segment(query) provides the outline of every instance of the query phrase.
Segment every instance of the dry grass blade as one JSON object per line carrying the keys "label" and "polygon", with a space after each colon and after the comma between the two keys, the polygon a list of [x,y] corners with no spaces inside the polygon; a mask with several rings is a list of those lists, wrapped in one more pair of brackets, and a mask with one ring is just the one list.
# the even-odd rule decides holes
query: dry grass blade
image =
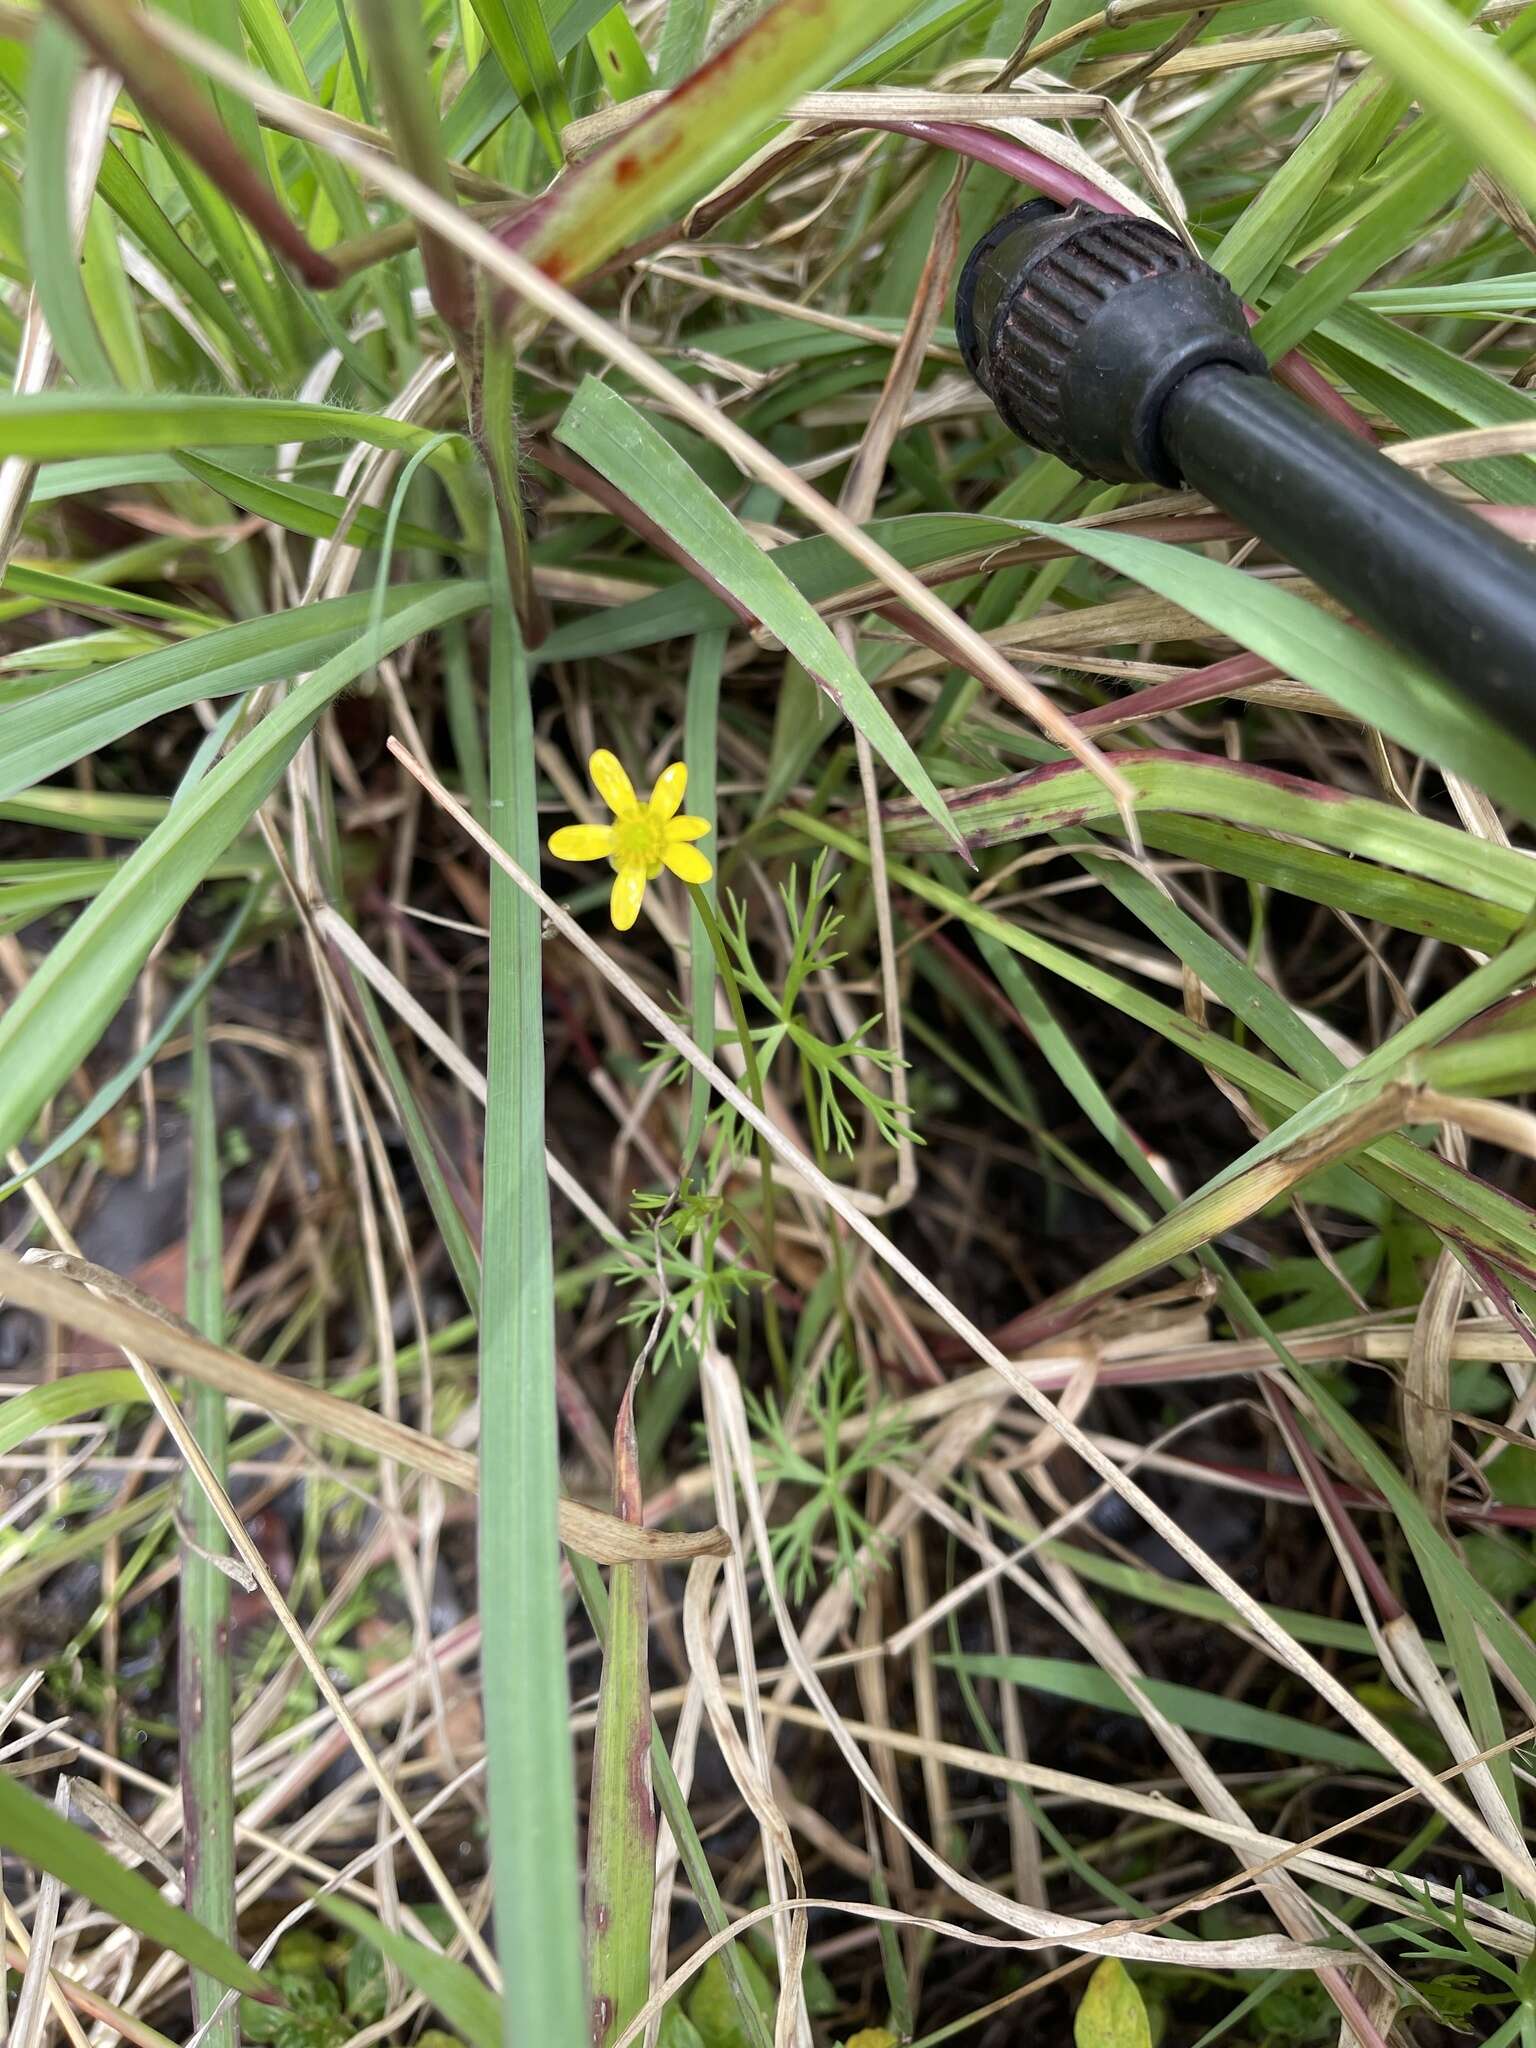
{"label": "dry grass blade", "polygon": [[[388,1459],[472,1494],[478,1485],[474,1458],[358,1405],[273,1372],[189,1334],[153,1314],[124,1302],[100,1299],[70,1279],[0,1249],[0,1298],[112,1344],[134,1350],[163,1370],[179,1372],[299,1428],[329,1434],[365,1453]],[[559,1504],[562,1539],[597,1562],[612,1563],[641,1559],[659,1562],[726,1553],[726,1540],[718,1529],[691,1535],[631,1528],[611,1515],[568,1499]]]}

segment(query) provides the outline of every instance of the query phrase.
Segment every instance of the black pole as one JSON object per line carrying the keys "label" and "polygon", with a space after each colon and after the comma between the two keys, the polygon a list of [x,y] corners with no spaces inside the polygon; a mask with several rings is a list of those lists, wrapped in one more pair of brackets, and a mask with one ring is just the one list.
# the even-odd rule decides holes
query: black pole
{"label": "black pole", "polygon": [[967,363],[1011,430],[1086,474],[1111,479],[1188,484],[1267,541],[1365,622],[1523,740],[1536,736],[1536,561],[1517,544],[1275,385],[1228,285],[1169,232],[1150,222],[1037,200],[999,223],[972,251],[956,293],[956,325]]}
{"label": "black pole", "polygon": [[1506,728],[1529,740],[1536,722],[1536,567],[1525,550],[1273,383],[1224,368],[1211,368],[1187,379],[1171,394],[1162,416],[1163,442],[1186,482],[1270,542],[1285,558],[1343,601],[1366,624],[1424,663]]}

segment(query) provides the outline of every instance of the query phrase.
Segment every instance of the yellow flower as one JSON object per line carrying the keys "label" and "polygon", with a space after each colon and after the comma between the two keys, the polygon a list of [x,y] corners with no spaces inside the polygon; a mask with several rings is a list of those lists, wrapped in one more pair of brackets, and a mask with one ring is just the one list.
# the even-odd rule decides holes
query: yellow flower
{"label": "yellow flower", "polygon": [[686,764],[672,763],[657,779],[648,802],[640,802],[623,767],[611,751],[599,749],[590,756],[589,772],[594,785],[615,816],[613,825],[573,825],[560,828],[548,840],[549,851],[558,858],[580,861],[607,858],[615,873],[609,908],[615,928],[628,931],[638,917],[647,882],[656,878],[665,867],[691,885],[708,881],[713,873],[710,862],[691,844],[711,830],[707,819],[678,815],[686,785]]}

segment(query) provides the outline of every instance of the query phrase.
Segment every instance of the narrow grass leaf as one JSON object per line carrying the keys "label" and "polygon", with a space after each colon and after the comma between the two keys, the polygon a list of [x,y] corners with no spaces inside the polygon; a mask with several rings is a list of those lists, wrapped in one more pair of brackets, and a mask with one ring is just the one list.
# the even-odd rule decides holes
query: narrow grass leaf
{"label": "narrow grass leaf", "polygon": [[[372,593],[363,592],[224,626],[193,641],[135,656],[0,710],[0,795],[11,796],[156,718],[205,699],[233,695],[319,667],[323,661],[345,655],[355,663],[349,681],[369,665],[371,655],[358,641],[374,607]],[[403,617],[428,618],[438,625],[482,608],[487,587],[474,581],[392,586],[384,602],[387,631],[394,636]],[[401,643],[393,636],[386,651]]]}
{"label": "narrow grass leaf", "polygon": [[85,1829],[72,1823],[0,1770],[0,1844],[37,1870],[45,1871],[107,1913],[226,1986],[267,2000],[271,1994],[270,1983],[233,1949],[186,1912],[170,1904],[150,1881],[122,1864]]}
{"label": "narrow grass leaf", "polygon": [[[232,1946],[237,1932],[232,1672],[228,1653],[232,1583],[214,1561],[228,1554],[228,1539],[213,1501],[190,1471],[183,1480],[183,1513],[193,1540],[183,1548],[178,1607],[178,1692],[185,1887],[188,1909],[219,1939]],[[219,1143],[206,1003],[195,1011],[191,1083],[192,1162],[187,1245],[186,1311],[192,1326],[216,1344],[224,1338],[223,1225]],[[189,1425],[221,1486],[228,1477],[228,1416],[223,1393],[195,1383],[189,1398]],[[232,2004],[221,2012],[222,1988],[217,1979],[199,1970],[192,1978],[193,2013],[210,2048],[239,2048],[238,2013]]]}
{"label": "narrow grass leaf", "polygon": [[[1370,1747],[1357,1738],[1282,1713],[1253,1707],[1201,1689],[1148,1678],[1142,1682],[1149,1698],[1176,1725],[1192,1732],[1348,1769],[1383,1770],[1382,1761]],[[1096,1666],[1048,1657],[978,1653],[940,1656],[936,1661],[974,1676],[996,1678],[1051,1696],[1134,1716],[1139,1713],[1133,1701],[1113,1677]]]}
{"label": "narrow grass leaf", "polygon": [[1348,711],[1442,767],[1452,769],[1530,818],[1536,818],[1536,752],[1501,730],[1466,701],[1406,659],[1277,585],[1182,549],[1139,537],[1041,524],[1032,530],[1066,540],[1078,551],[1181,606],[1287,673],[1323,692]]}
{"label": "narrow grass leaf", "polygon": [[[655,1879],[656,1827],[651,1778],[651,1727],[646,1566],[613,1566],[593,1750],[586,1881],[587,1952],[594,2048],[610,2048],[644,2005],[649,1994],[651,1921]],[[643,1513],[633,1405],[635,1375],[630,1376],[614,1432],[613,1512],[623,1520],[639,1523]]]}
{"label": "narrow grass leaf", "polygon": [[337,406],[286,399],[183,394],[172,397],[46,392],[0,395],[0,438],[8,453],[39,461],[127,453],[179,452],[190,447],[271,446],[292,441],[360,441],[410,454],[433,438],[429,431],[410,422]]}
{"label": "narrow grass leaf", "polygon": [[156,941],[216,860],[248,823],[327,704],[378,656],[443,622],[441,593],[392,616],[382,646],[348,646],[320,667],[247,734],[138,848],[64,936],[0,1020],[0,1151],[20,1142],[36,1114],[98,1040]]}
{"label": "narrow grass leaf", "polygon": [[0,1455],[5,1455],[40,1432],[108,1407],[141,1401],[147,1398],[136,1374],[126,1368],[78,1373],[33,1387],[0,1401]]}
{"label": "narrow grass leaf", "polygon": [[[538,910],[499,868],[493,868],[482,1314],[480,1573],[492,1864],[499,1902],[497,1944],[504,1977],[503,2038],[507,2048],[538,2042],[578,2044],[589,2037],[576,1857],[576,1811],[557,1520],[559,1462],[551,1228],[544,1150],[542,943]],[[535,872],[540,860],[531,712],[526,663],[506,584],[494,591],[490,696],[492,816],[507,852]]]}
{"label": "narrow grass leaf", "polygon": [[588,377],[565,414],[557,435],[676,537],[688,554],[783,641],[952,841],[963,849],[963,841],[927,772],[883,704],[825,622],[692,467],[642,414],[605,384]]}
{"label": "narrow grass leaf", "polygon": [[111,389],[118,382],[91,310],[79,264],[70,212],[69,148],[74,129],[71,111],[84,53],[76,37],[56,16],[44,15],[38,22],[33,44],[28,99],[27,165],[22,185],[27,257],[33,284],[61,361],[78,384]]}
{"label": "narrow grass leaf", "polygon": [[391,1930],[373,1914],[355,1902],[326,1894],[316,1901],[321,1910],[375,1949],[397,1968],[404,1979],[474,2048],[501,2048],[501,2001],[465,1964],[431,1950],[404,1933]]}
{"label": "narrow grass leaf", "polygon": [[472,4],[494,53],[531,120],[552,164],[558,169],[564,163],[559,131],[571,120],[564,83],[539,0],[472,0]]}
{"label": "narrow grass leaf", "polygon": [[[257,884],[248,891],[212,953],[195,977],[170,1005],[135,1053],[100,1087],[81,1111],[30,1161],[27,1170],[0,1185],[0,1202],[9,1198],[34,1175],[61,1158],[85,1137],[128,1091],[220,975],[262,892]],[[79,1377],[58,1384],[63,1387],[80,1386]]]}
{"label": "narrow grass leaf", "polygon": [[1440,0],[1324,0],[1318,11],[1344,30],[1407,87],[1426,110],[1440,117],[1463,141],[1475,160],[1493,170],[1530,206],[1536,206],[1536,87],[1500,55],[1497,40],[1472,28]]}

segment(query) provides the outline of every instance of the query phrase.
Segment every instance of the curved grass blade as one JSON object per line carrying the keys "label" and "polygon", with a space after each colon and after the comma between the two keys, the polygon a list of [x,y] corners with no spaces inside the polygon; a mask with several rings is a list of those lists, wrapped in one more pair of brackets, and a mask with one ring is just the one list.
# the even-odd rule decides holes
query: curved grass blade
{"label": "curved grass blade", "polygon": [[27,163],[22,189],[27,259],[40,303],[60,359],[77,383],[111,389],[118,381],[90,308],[76,252],[71,220],[68,163],[75,86],[82,70],[82,47],[72,32],[57,18],[45,15],[38,21],[29,73]]}
{"label": "curved grass blade", "polygon": [[33,1387],[0,1402],[0,1455],[5,1455],[39,1432],[110,1406],[144,1400],[146,1396],[137,1375],[127,1368],[83,1372]]}
{"label": "curved grass blade", "polygon": [[539,0],[470,0],[494,52],[525,109],[553,165],[558,171],[564,161],[559,132],[571,119],[563,81]]}
{"label": "curved grass blade", "polygon": [[0,1152],[21,1141],[35,1116],[98,1039],[167,925],[263,802],[313,724],[336,694],[386,652],[435,627],[457,611],[456,587],[449,586],[393,615],[378,643],[344,647],[279,704],[218,763],[119,868],[115,876],[55,947],[31,981],[0,1019]]}
{"label": "curved grass blade", "polygon": [[[0,1202],[9,1198],[34,1175],[43,1170],[78,1144],[127,1092],[219,976],[255,906],[262,889],[258,883],[247,893],[205,965],[171,1005],[140,1048],[28,1165],[27,1171],[0,1185]],[[78,1378],[60,1384],[79,1386]]]}
{"label": "curved grass blade", "polygon": [[172,397],[46,392],[0,395],[0,439],[7,453],[38,461],[126,453],[179,452],[189,447],[272,446],[292,441],[361,440],[377,447],[411,453],[434,438],[430,431],[409,422],[335,406],[287,399],[188,394]]}
{"label": "curved grass blade", "polygon": [[940,827],[951,844],[963,850],[964,840],[923,766],[876,693],[824,621],[718,497],[648,419],[609,386],[587,377],[565,414],[556,437],[588,461],[679,541],[684,550],[782,640]]}
{"label": "curved grass blade", "polygon": [[1291,593],[1226,565],[1161,542],[1100,531],[1031,523],[1031,531],[1055,538],[1163,596],[1321,692],[1370,725],[1442,767],[1452,769],[1531,819],[1536,819],[1536,751],[1520,743],[1415,664]]}
{"label": "curved grass blade", "polygon": [[[351,650],[357,660],[355,675],[368,665],[368,655],[356,646],[375,603],[371,592],[362,592],[222,627],[193,641],[131,657],[0,711],[0,797],[9,797],[151,720],[203,699],[232,695],[318,667],[322,661]],[[437,625],[480,608],[486,597],[483,583],[393,585],[384,603],[390,632],[407,612],[420,617],[428,605]]]}
{"label": "curved grass blade", "polygon": [[276,2002],[270,1983],[235,1951],[186,1912],[170,1904],[146,1878],[122,1864],[93,1838],[0,1770],[0,1843],[33,1867],[47,1872],[101,1909],[225,1985],[272,2004]]}
{"label": "curved grass blade", "polygon": [[463,1963],[434,1952],[405,1934],[390,1930],[374,1915],[354,1902],[323,1894],[316,1902],[320,1909],[376,1949],[400,1971],[401,1976],[433,2006],[473,2048],[501,2048],[501,2008],[496,1995]]}

